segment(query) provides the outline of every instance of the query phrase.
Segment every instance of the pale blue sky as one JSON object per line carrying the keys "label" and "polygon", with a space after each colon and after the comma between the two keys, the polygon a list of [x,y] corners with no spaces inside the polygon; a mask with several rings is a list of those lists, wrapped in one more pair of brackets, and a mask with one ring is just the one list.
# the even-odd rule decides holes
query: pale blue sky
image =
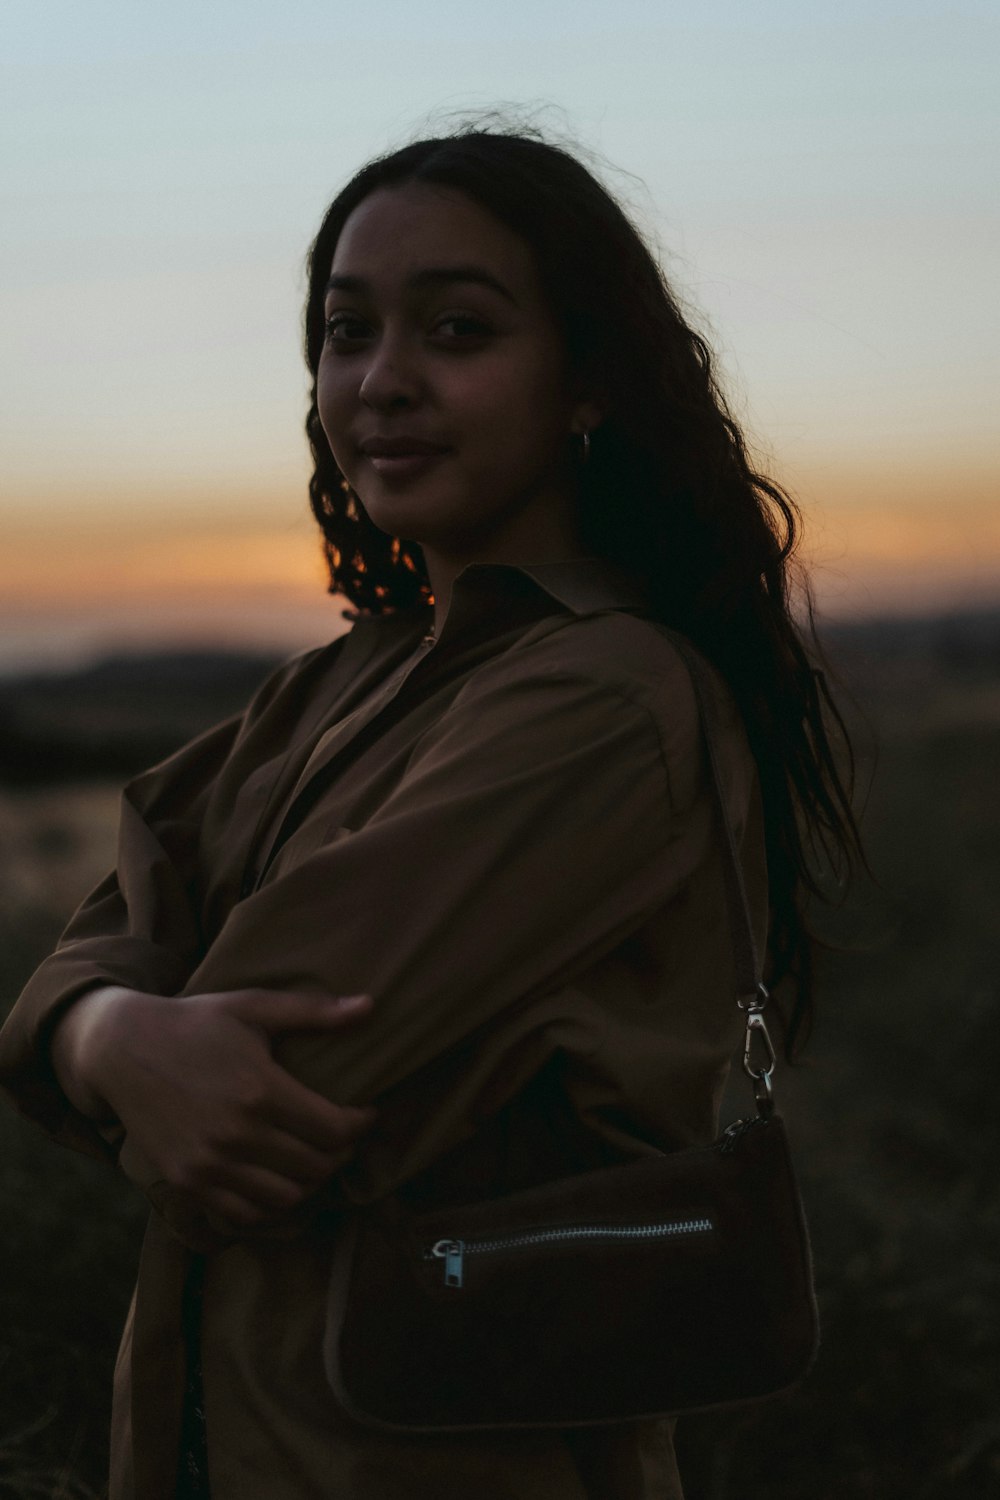
{"label": "pale blue sky", "polygon": [[929,507],[941,493],[935,476],[969,472],[958,492],[981,498],[995,473],[1000,319],[996,280],[999,20],[992,5],[741,3],[558,0],[479,7],[450,0],[345,4],[292,0],[141,1],[17,0],[6,7],[2,50],[4,239],[0,263],[2,479],[9,525],[25,536],[51,517],[69,515],[82,538],[96,528],[220,523],[237,514],[300,522],[306,469],[298,330],[305,250],[331,194],[366,157],[408,138],[432,112],[498,103],[555,106],[545,118],[641,181],[612,173],[610,180],[659,239],[677,287],[705,316],[750,426],[807,504],[814,489],[837,543],[836,506],[862,507],[877,498]]}

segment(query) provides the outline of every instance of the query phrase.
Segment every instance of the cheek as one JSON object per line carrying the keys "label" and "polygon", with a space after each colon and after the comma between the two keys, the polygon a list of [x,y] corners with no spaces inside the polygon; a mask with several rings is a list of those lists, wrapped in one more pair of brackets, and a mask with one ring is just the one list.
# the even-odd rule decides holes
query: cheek
{"label": "cheek", "polygon": [[351,406],[349,384],[343,373],[331,368],[329,362],[324,360],[320,365],[317,375],[317,409],[321,425],[335,454],[338,442],[343,443]]}
{"label": "cheek", "polygon": [[509,385],[499,392],[491,410],[491,418],[498,448],[502,450],[503,467],[514,470],[528,470],[547,465],[558,457],[565,442],[569,424],[569,413],[551,379],[543,371],[524,371],[518,381]]}
{"label": "cheek", "polygon": [[494,447],[532,448],[549,443],[554,434],[561,433],[568,420],[568,404],[562,397],[563,382],[561,365],[543,358],[485,361],[455,380],[447,403],[455,412],[462,411],[466,431]]}

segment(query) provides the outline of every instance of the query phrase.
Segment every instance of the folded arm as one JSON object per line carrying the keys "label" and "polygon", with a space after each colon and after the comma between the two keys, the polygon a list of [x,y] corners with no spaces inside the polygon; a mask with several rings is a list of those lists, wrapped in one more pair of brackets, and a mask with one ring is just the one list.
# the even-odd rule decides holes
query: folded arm
{"label": "folded arm", "polygon": [[[598,680],[554,671],[519,677],[509,670],[480,673],[417,745],[401,783],[369,820],[296,864],[291,844],[260,891],[237,906],[185,987],[186,995],[256,984],[267,989],[371,993],[374,1007],[361,1024],[336,1036],[290,1035],[278,1045],[277,1058],[301,1081],[339,1103],[368,1103],[510,1007],[570,982],[654,912],[686,876],[674,851],[669,779],[660,734],[647,709]],[[688,753],[696,753],[696,718],[687,731]]]}

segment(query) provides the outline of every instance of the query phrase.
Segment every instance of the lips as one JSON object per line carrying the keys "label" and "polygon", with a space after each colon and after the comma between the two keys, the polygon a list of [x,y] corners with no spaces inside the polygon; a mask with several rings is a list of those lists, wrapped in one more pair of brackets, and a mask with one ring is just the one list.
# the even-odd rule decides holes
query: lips
{"label": "lips", "polygon": [[421,478],[435,467],[450,450],[445,447],[411,435],[400,434],[389,437],[372,436],[360,444],[361,450],[370,465],[383,480],[393,485],[404,485]]}

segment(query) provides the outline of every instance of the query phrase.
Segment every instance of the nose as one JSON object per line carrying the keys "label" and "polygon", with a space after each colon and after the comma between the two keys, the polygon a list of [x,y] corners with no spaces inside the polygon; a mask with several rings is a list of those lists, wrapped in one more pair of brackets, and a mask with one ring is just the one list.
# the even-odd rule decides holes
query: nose
{"label": "nose", "polygon": [[372,348],[369,362],[361,382],[359,393],[361,401],[375,411],[415,405],[420,399],[422,383],[412,352],[401,338],[384,334]]}

